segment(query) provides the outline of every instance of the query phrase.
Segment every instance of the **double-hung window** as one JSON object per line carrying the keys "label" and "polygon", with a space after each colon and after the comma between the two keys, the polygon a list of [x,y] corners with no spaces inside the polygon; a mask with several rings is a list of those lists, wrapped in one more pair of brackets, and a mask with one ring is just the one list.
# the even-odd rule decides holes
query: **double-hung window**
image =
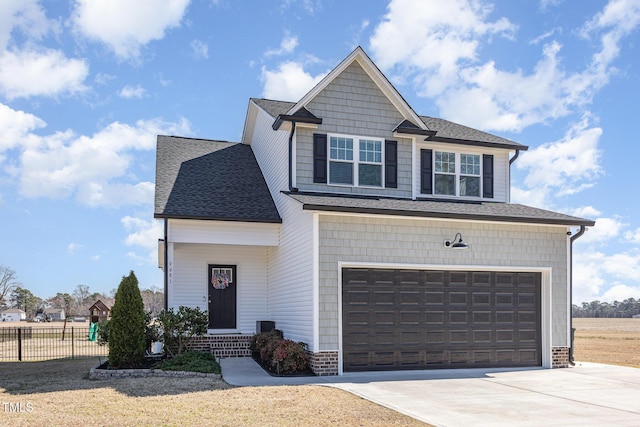
{"label": "double-hung window", "polygon": [[481,178],[480,155],[474,154],[459,154],[451,152],[447,152],[435,151],[434,166],[434,194],[439,195],[444,195],[470,197],[480,197]]}
{"label": "double-hung window", "polygon": [[464,154],[460,154],[460,166],[459,189],[459,195],[463,196],[480,197],[480,155]]}
{"label": "double-hung window", "polygon": [[456,157],[455,153],[435,151],[435,155],[434,184],[435,194],[442,195],[456,195]]}
{"label": "double-hung window", "polygon": [[381,187],[383,182],[383,141],[376,139],[334,135],[329,135],[329,184],[362,186],[369,187]]}
{"label": "double-hung window", "polygon": [[330,143],[329,182],[333,184],[354,185],[353,172],[354,167],[353,158],[353,138],[330,136]]}

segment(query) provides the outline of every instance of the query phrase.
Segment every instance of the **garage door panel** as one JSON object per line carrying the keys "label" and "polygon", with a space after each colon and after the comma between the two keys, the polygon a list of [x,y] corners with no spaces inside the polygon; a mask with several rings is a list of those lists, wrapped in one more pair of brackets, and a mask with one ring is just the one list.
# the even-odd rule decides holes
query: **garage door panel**
{"label": "garage door panel", "polygon": [[343,274],[343,366],[345,371],[463,367],[514,366],[541,366],[540,310],[540,273],[462,272],[372,269],[344,269]]}

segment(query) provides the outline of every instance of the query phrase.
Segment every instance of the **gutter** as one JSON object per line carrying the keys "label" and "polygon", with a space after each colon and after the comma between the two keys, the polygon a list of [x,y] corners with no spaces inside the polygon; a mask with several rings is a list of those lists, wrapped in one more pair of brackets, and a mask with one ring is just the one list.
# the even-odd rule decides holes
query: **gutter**
{"label": "gutter", "polygon": [[576,240],[584,234],[586,230],[586,226],[581,225],[579,231],[574,235],[570,237],[570,253],[569,257],[570,269],[569,281],[570,291],[569,295],[570,301],[569,300],[570,314],[569,323],[570,329],[571,339],[569,351],[569,363],[573,366],[575,365],[574,358],[574,345],[573,318],[572,313],[573,277],[573,244],[575,240]]}

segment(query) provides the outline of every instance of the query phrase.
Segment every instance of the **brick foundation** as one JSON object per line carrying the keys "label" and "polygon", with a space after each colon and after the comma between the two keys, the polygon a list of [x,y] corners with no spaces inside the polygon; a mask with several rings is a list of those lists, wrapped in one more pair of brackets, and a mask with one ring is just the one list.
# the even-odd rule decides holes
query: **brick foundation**
{"label": "brick foundation", "polygon": [[321,352],[315,353],[307,351],[307,355],[309,359],[309,364],[312,371],[319,376],[338,375],[338,351]]}
{"label": "brick foundation", "polygon": [[569,368],[569,347],[552,347],[552,368]]}
{"label": "brick foundation", "polygon": [[201,351],[210,352],[218,359],[228,357],[251,357],[251,352],[249,348],[253,334],[224,334],[222,335],[205,335],[194,337],[192,342],[190,343],[189,348],[196,351]]}

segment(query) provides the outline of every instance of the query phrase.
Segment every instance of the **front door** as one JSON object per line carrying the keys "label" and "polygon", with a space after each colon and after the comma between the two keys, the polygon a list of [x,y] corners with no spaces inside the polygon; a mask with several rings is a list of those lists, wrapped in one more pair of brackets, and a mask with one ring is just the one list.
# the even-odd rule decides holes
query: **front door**
{"label": "front door", "polygon": [[222,265],[210,264],[208,267],[208,297],[209,329],[236,329],[236,324],[236,265]]}

